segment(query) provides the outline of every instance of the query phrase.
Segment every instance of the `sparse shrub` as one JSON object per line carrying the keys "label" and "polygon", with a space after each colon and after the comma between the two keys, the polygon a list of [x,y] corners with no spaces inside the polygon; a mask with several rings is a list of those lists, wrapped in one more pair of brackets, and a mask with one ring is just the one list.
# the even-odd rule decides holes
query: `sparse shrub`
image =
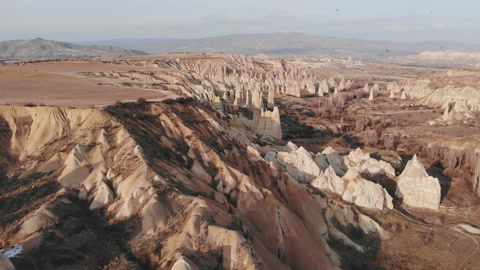
{"label": "sparse shrub", "polygon": [[372,146],[376,145],[378,142],[378,138],[377,133],[375,130],[369,129],[371,130],[366,130],[358,134],[361,140],[365,145]]}
{"label": "sparse shrub", "polygon": [[365,117],[360,117],[355,120],[355,131],[358,132],[363,132],[368,126],[369,120]]}
{"label": "sparse shrub", "polygon": [[147,102],[145,98],[141,97],[140,97],[136,100],[136,104],[139,105],[145,105]]}
{"label": "sparse shrub", "polygon": [[395,141],[393,136],[386,135],[386,137],[383,133],[382,135],[383,139],[383,143],[384,147],[388,150],[390,150],[394,149],[394,145]]}
{"label": "sparse shrub", "polygon": [[116,103],[113,104],[114,107],[119,107],[123,106],[123,102],[122,102],[118,100],[114,102]]}

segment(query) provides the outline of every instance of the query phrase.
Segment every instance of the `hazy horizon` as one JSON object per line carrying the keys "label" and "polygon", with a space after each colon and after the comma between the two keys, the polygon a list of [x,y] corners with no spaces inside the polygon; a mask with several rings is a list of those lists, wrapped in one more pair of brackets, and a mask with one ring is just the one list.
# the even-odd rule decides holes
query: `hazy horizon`
{"label": "hazy horizon", "polygon": [[230,2],[216,0],[206,1],[176,1],[168,0],[160,2],[152,0],[140,0],[135,2],[106,0],[101,1],[85,0],[81,2],[48,0],[41,1],[27,0],[19,0],[2,3],[3,14],[0,18],[0,40],[29,39],[40,37],[46,39],[68,41],[91,41],[115,39],[138,39],[161,38],[184,39],[201,38],[234,34],[277,33],[294,33],[331,37],[411,43],[429,41],[445,41],[467,43],[480,43],[480,19],[475,13],[480,4],[463,0],[455,1],[410,1],[388,2],[373,0],[366,3],[350,0],[341,0],[336,3],[321,3],[314,1],[277,0]]}

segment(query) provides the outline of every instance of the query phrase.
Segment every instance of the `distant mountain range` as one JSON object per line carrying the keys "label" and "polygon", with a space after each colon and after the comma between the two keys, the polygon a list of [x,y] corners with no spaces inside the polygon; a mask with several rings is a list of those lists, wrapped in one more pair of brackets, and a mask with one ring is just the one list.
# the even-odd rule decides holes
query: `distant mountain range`
{"label": "distant mountain range", "polygon": [[249,55],[262,54],[274,56],[287,56],[294,55],[316,57],[325,57],[346,58],[350,56],[356,58],[369,60],[395,58],[416,55],[424,51],[439,51],[452,50],[469,52],[480,51],[480,44],[467,44],[439,41],[415,43],[400,43],[354,39],[337,38],[293,33],[275,33],[273,34],[240,34],[194,39],[169,39],[107,40],[89,44],[106,44],[126,47],[141,50],[151,54],[159,54],[177,52],[203,52],[207,53],[218,52]]}
{"label": "distant mountain range", "polygon": [[293,33],[275,33],[271,34],[239,34],[193,39],[170,39],[166,38],[150,39],[118,39],[84,42],[75,42],[71,43],[47,40],[39,38],[31,40],[17,40],[0,42],[0,59],[61,57],[96,56],[131,55],[158,54],[181,52],[201,52],[210,53],[219,52],[250,55],[263,54],[278,57],[295,55],[309,57],[322,57],[345,58],[351,56],[356,59],[384,61],[382,60],[402,59],[408,56],[415,56],[425,51],[447,51],[480,52],[480,44],[470,44],[438,41],[415,43],[401,43],[328,37]]}
{"label": "distant mountain range", "polygon": [[37,58],[78,57],[106,56],[127,55],[145,55],[146,53],[142,51],[136,50],[125,49],[110,45],[108,46],[83,46],[65,42],[48,40],[40,38],[29,40],[13,40],[0,42],[0,59],[14,59]]}

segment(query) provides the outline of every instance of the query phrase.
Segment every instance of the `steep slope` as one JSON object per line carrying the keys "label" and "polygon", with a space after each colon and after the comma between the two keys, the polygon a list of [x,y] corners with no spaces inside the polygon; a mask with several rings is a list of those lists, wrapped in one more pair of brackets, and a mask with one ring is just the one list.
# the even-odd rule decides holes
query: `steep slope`
{"label": "steep slope", "polygon": [[45,40],[40,38],[29,40],[13,40],[0,42],[0,58],[7,59],[36,58],[70,57],[80,57],[103,56],[128,55],[145,55],[146,53],[141,51],[125,49],[113,46],[82,46],[64,42],[49,40]]}
{"label": "steep slope", "polygon": [[[138,108],[108,107],[105,112],[81,109],[3,107],[0,114],[10,127],[10,151],[6,153],[11,165],[1,181],[10,188],[2,191],[2,247],[20,243],[28,250],[34,250],[29,261],[19,263],[26,265],[33,262],[38,267],[72,265],[70,253],[76,251],[74,266],[83,264],[95,267],[115,263],[117,258],[124,258],[126,265],[142,263],[168,270],[181,256],[187,256],[203,269],[221,264],[227,269],[330,269],[329,249],[323,238],[311,239],[311,232],[299,216],[282,197],[272,181],[288,181],[292,187],[299,184],[278,175],[253,149],[238,144],[229,137],[227,127],[215,112],[192,101],[187,100]],[[105,239],[105,244],[114,246],[107,254],[94,256],[91,243],[64,241],[65,236],[76,240],[84,235],[103,239],[101,225],[115,229],[123,240]],[[215,127],[200,117],[199,109],[209,113],[219,125]],[[128,259],[129,245],[136,259]],[[87,220],[92,223],[85,228],[82,224]],[[90,216],[90,209],[101,216]],[[64,256],[64,260],[55,257]]]}

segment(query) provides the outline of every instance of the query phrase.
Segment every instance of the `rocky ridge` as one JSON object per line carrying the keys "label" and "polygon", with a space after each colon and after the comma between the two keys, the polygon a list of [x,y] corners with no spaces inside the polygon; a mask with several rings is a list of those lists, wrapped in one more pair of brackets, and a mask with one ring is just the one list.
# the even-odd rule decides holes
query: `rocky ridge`
{"label": "rocky ridge", "polygon": [[29,40],[18,40],[4,41],[0,42],[0,59],[18,59],[33,58],[37,59],[41,58],[78,57],[106,56],[125,55],[146,55],[146,53],[142,51],[125,49],[113,46],[83,46],[64,42],[49,40],[45,40],[40,38]]}
{"label": "rocky ridge", "polygon": [[[101,109],[2,106],[0,110],[1,136],[0,149],[9,166],[2,171],[2,179],[9,187],[19,183],[31,183],[38,195],[29,207],[16,194],[29,193],[21,187],[6,190],[5,218],[1,232],[3,246],[21,245],[30,253],[46,250],[55,253],[66,237],[81,239],[86,235],[99,237],[95,227],[83,227],[80,221],[69,213],[98,216],[89,218],[115,228],[124,242],[107,241],[115,252],[104,262],[98,263],[88,242],[79,242],[79,264],[105,268],[119,260],[135,268],[144,265],[160,269],[210,269],[220,265],[226,269],[339,269],[350,259],[342,253],[346,248],[362,254],[368,254],[371,239],[387,239],[392,235],[371,215],[396,210],[391,197],[403,198],[404,205],[437,210],[439,201],[437,186],[416,158],[412,159],[398,179],[398,195],[391,194],[375,180],[378,175],[396,181],[395,171],[391,165],[358,149],[347,154],[340,154],[331,147],[325,147],[320,153],[312,153],[291,143],[281,147],[274,141],[282,138],[279,110],[273,97],[278,95],[317,94],[308,81],[300,90],[298,80],[320,81],[316,77],[291,68],[282,60],[260,65],[247,56],[227,56],[211,61],[132,62],[133,65],[158,65],[159,71],[145,72],[108,72],[87,74],[115,83],[174,92],[182,98],[155,103],[139,100],[135,103],[120,103]],[[341,90],[334,77],[324,80],[329,87],[327,93],[333,95]],[[268,79],[289,75],[292,81],[282,79],[276,87],[269,87]],[[424,184],[414,192],[410,192],[419,175]],[[69,265],[66,261],[58,260],[54,267]],[[239,114],[236,109],[251,113],[251,117]]]}

